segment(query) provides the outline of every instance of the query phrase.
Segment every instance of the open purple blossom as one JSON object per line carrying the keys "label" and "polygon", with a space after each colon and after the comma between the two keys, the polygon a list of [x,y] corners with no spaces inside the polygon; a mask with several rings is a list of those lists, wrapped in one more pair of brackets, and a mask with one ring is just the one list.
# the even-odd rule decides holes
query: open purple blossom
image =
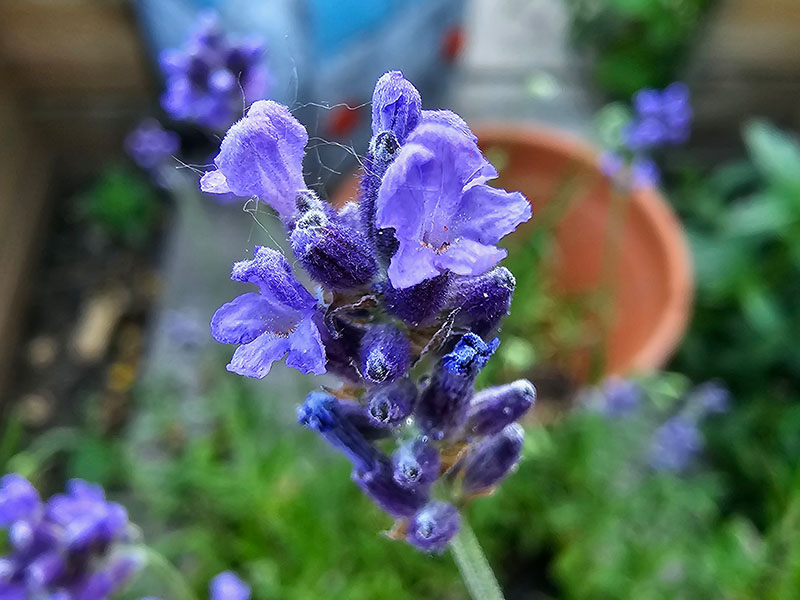
{"label": "open purple blossom", "polygon": [[506,256],[506,251],[495,246],[499,240],[531,217],[531,206],[522,194],[489,187],[486,182],[499,174],[484,157],[475,143],[453,127],[438,123],[424,123],[413,131],[384,176],[378,195],[376,207],[376,225],[380,228],[393,228],[400,245],[388,268],[389,279],[395,288],[407,288],[448,271],[463,275],[481,275]]}
{"label": "open purple blossom", "polygon": [[263,98],[268,82],[268,74],[263,63],[264,45],[262,41],[255,39],[236,41],[229,39],[222,30],[215,14],[202,15],[184,48],[164,51],[159,60],[165,77],[166,89],[161,99],[161,103],[166,112],[174,119],[191,121],[214,130],[224,129],[241,113],[244,102],[251,102]]}
{"label": "open purple blossom", "polygon": [[149,118],[144,120],[125,138],[125,150],[138,166],[144,169],[153,169],[161,165],[179,151],[180,139],[176,133],[163,129],[156,119]]}
{"label": "open purple blossom", "polygon": [[11,600],[37,598],[74,598],[82,600],[105,600],[118,591],[143,564],[143,558],[130,544],[129,525],[125,508],[107,500],[101,486],[77,479],[69,480],[66,494],[58,494],[43,503],[32,485],[20,475],[9,474],[0,479],[0,525],[7,530],[10,554],[0,557],[0,598]]}
{"label": "open purple blossom", "polygon": [[318,302],[295,278],[286,259],[278,251],[257,245],[253,259],[239,262],[232,267],[231,279],[256,285],[259,291],[245,293],[219,308],[211,319],[211,334],[220,343],[239,344],[228,366],[230,372],[261,379],[269,373],[272,363],[286,356],[286,364],[304,373],[321,374],[325,372],[325,351],[315,318],[318,311]]}
{"label": "open purple blossom", "polygon": [[206,173],[200,180],[200,187],[204,192],[216,194],[233,194],[243,197],[255,196],[269,205],[283,218],[290,218],[296,211],[296,202],[298,194],[306,189],[302,174],[302,161],[308,138],[306,130],[294,117],[286,107],[271,101],[258,101],[251,106],[246,116],[231,127],[222,141],[220,151],[214,161],[217,169]]}

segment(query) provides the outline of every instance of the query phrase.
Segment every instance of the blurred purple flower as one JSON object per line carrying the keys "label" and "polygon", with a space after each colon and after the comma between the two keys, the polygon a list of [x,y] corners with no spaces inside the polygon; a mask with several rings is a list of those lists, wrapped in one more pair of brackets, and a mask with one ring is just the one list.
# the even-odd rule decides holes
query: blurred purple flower
{"label": "blurred purple flower", "polygon": [[634,152],[670,145],[680,145],[688,140],[692,118],[692,110],[689,100],[689,90],[685,84],[678,82],[669,85],[664,90],[646,89],[641,90],[634,96],[633,104],[636,115],[624,132],[625,144]]}
{"label": "blurred purple flower", "polygon": [[143,169],[154,169],[162,164],[179,151],[180,143],[180,138],[175,132],[164,130],[156,119],[149,118],[142,121],[137,128],[128,134],[125,141],[125,148],[130,157]]}
{"label": "blurred purple flower", "polygon": [[651,444],[650,451],[650,463],[653,468],[663,471],[678,472],[685,470],[691,463],[703,445],[703,439],[696,422],[678,414],[668,420],[655,431]]}
{"label": "blurred purple flower", "polygon": [[268,81],[268,74],[263,64],[264,44],[261,40],[252,39],[236,42],[229,40],[222,30],[217,18],[213,13],[206,13],[199,18],[196,28],[183,48],[164,51],[160,58],[161,67],[166,79],[166,90],[161,99],[162,107],[174,119],[191,121],[214,130],[224,129],[241,114],[244,104],[264,97]]}
{"label": "blurred purple flower", "polygon": [[249,600],[251,594],[250,589],[236,574],[230,571],[226,571],[219,574],[212,579],[209,588],[209,600]]}

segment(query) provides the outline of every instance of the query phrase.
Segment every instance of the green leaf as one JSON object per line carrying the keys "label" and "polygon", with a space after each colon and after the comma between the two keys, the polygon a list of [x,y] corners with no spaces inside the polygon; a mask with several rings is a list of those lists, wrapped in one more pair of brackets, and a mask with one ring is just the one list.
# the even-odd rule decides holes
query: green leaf
{"label": "green leaf", "polygon": [[757,120],[748,122],[745,126],[743,134],[749,152],[759,172],[771,183],[800,192],[800,147],[795,139],[765,121]]}
{"label": "green leaf", "polygon": [[782,235],[790,225],[794,223],[796,216],[780,195],[768,193],[756,194],[749,199],[730,208],[726,216],[724,226],[727,234],[733,236],[751,236],[755,235],[776,237]]}

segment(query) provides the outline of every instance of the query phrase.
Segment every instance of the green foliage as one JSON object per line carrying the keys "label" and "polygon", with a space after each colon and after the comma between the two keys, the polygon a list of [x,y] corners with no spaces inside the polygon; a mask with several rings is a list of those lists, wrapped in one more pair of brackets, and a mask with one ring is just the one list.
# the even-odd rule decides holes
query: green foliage
{"label": "green foliage", "polygon": [[139,245],[146,242],[156,223],[159,211],[159,204],[151,186],[139,176],[122,167],[111,167],[105,171],[80,200],[81,211],[89,220],[111,238],[132,245]]}
{"label": "green foliage", "polygon": [[663,87],[674,80],[688,50],[693,35],[712,0],[566,0],[570,15],[572,34],[577,44],[593,50],[595,61],[595,78],[599,86],[614,98],[627,99],[638,89],[649,87]]}
{"label": "green foliage", "polygon": [[697,380],[721,376],[739,398],[755,394],[780,395],[800,388],[800,303],[796,302],[800,294],[800,143],[766,123],[755,121],[745,126],[744,137],[751,162],[720,168],[705,180],[691,179],[677,195],[677,205],[690,227],[689,231],[697,270],[697,287],[695,315],[688,335],[675,362],[675,367]]}

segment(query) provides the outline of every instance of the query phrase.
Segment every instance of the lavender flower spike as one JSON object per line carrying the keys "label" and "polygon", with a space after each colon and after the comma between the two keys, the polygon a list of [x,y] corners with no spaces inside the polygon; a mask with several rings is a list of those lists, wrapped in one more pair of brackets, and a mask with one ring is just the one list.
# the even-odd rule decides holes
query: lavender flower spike
{"label": "lavender flower spike", "polygon": [[424,551],[434,553],[443,551],[458,531],[460,527],[460,519],[457,509],[451,504],[440,502],[432,502],[415,515],[410,524],[407,539],[409,543]]}
{"label": "lavender flower spike", "polygon": [[214,161],[217,169],[206,173],[200,180],[201,191],[218,194],[232,193],[243,197],[256,196],[276,210],[283,219],[289,219],[295,214],[297,194],[306,188],[302,174],[302,161],[308,138],[306,130],[294,117],[286,107],[272,101],[258,101],[251,106],[246,116],[231,127],[223,139],[219,153]]}
{"label": "lavender flower spike", "polygon": [[315,318],[317,311],[317,300],[296,280],[286,259],[277,250],[256,246],[254,259],[235,263],[230,279],[257,285],[260,293],[245,293],[219,308],[211,319],[211,334],[220,343],[240,344],[227,368],[232,372],[249,377],[262,378],[268,374],[273,362],[287,356],[286,364],[304,373],[325,374],[325,350]]}
{"label": "lavender flower spike", "polygon": [[394,228],[400,246],[389,264],[388,275],[394,288],[407,288],[447,271],[462,275],[481,275],[506,256],[506,251],[495,246],[499,240],[531,217],[531,207],[522,194],[489,187],[485,182],[499,175],[493,166],[484,158],[476,144],[460,130],[442,123],[428,122],[420,125],[413,131],[386,172],[379,190],[376,206],[376,225],[380,228]]}

